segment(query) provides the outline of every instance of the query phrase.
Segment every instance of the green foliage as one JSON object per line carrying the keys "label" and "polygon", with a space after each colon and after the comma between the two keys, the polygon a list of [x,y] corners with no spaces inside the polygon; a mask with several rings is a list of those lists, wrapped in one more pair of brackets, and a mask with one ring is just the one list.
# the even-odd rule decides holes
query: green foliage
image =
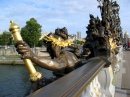
{"label": "green foliage", "polygon": [[4,31],[0,36],[0,45],[10,45],[14,44],[13,38],[10,32]]}
{"label": "green foliage", "polygon": [[44,45],[44,44],[43,40],[39,40],[38,45],[38,47],[40,47]]}
{"label": "green foliage", "polygon": [[79,45],[83,45],[85,43],[83,41],[79,40],[75,40],[74,43]]}
{"label": "green foliage", "polygon": [[24,41],[31,47],[38,46],[39,40],[39,39],[41,36],[41,28],[42,26],[37,22],[38,21],[33,18],[30,19],[30,20],[26,22],[26,26],[21,29],[21,34],[23,38]]}

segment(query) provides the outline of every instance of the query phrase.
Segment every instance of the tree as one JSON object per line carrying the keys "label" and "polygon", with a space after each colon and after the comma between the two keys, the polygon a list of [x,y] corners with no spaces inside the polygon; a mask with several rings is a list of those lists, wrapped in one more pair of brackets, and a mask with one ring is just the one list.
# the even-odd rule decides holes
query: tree
{"label": "tree", "polygon": [[0,45],[10,45],[14,44],[13,39],[13,38],[10,32],[4,31],[0,36]]}
{"label": "tree", "polygon": [[44,45],[43,39],[41,39],[40,41],[39,39],[38,46],[40,47]]}
{"label": "tree", "polygon": [[39,38],[41,37],[41,28],[42,26],[37,22],[38,21],[33,18],[30,19],[30,20],[26,22],[26,26],[21,29],[21,36],[22,36],[24,41],[31,47],[33,47],[37,46],[39,42]]}

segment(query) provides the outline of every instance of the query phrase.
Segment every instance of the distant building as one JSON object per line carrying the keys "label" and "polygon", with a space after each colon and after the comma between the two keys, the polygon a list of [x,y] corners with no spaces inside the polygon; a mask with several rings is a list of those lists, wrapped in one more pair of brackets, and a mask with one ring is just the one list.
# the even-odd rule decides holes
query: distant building
{"label": "distant building", "polygon": [[129,34],[127,30],[124,35],[124,38],[129,38]]}
{"label": "distant building", "polygon": [[69,34],[68,39],[72,41],[75,41],[77,39],[75,34]]}
{"label": "distant building", "polygon": [[80,40],[81,38],[81,32],[77,32],[77,39]]}
{"label": "distant building", "polygon": [[129,38],[129,34],[127,30],[124,34],[124,43],[125,43],[130,40]]}

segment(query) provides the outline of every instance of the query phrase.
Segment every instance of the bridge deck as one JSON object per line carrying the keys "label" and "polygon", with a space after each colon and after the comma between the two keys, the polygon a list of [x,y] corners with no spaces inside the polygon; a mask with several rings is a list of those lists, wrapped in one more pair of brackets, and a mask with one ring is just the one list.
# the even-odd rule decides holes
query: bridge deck
{"label": "bridge deck", "polygon": [[116,77],[117,77],[115,81],[116,91],[115,97],[130,97],[130,51],[123,51],[123,64],[120,64],[120,71],[118,72]]}

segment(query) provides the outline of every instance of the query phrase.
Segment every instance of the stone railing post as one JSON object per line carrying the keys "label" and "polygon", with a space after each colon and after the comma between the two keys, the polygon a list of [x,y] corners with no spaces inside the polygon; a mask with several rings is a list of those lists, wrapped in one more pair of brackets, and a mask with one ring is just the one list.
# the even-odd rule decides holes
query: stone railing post
{"label": "stone railing post", "polygon": [[109,67],[103,68],[103,69],[100,73],[99,71],[98,78],[99,82],[101,86],[100,91],[102,95],[105,95],[105,97],[114,97],[115,91],[115,87],[112,83],[114,75],[113,77],[113,71],[111,65]]}

